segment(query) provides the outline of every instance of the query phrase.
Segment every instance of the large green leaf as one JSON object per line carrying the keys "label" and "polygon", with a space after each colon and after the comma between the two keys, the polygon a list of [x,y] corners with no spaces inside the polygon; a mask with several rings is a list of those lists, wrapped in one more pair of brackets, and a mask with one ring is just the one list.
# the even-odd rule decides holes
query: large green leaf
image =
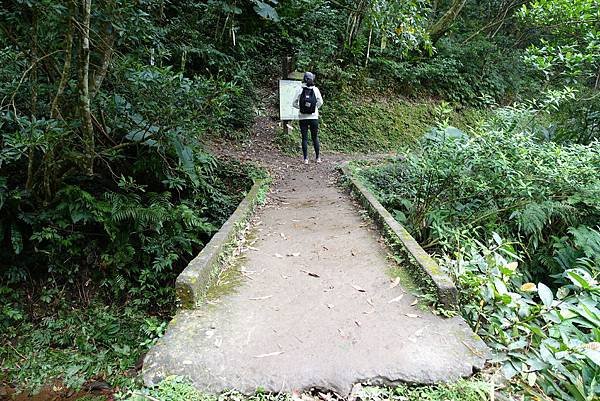
{"label": "large green leaf", "polygon": [[552,307],[553,298],[553,294],[551,290],[544,284],[539,282],[538,287],[538,294],[544,305],[548,308]]}

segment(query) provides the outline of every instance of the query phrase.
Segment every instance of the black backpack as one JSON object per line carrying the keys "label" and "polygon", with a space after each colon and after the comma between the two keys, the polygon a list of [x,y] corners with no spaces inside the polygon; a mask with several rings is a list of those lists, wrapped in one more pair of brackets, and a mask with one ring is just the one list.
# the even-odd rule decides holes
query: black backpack
{"label": "black backpack", "polygon": [[317,99],[313,89],[311,88],[304,88],[300,96],[299,103],[300,112],[303,114],[311,114],[315,113],[316,109]]}

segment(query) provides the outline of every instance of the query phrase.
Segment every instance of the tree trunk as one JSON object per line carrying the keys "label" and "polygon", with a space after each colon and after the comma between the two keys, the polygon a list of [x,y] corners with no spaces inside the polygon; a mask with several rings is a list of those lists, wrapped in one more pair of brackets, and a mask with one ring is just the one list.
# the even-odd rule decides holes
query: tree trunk
{"label": "tree trunk", "polygon": [[68,82],[70,74],[72,58],[73,32],[73,20],[74,16],[71,12],[69,15],[69,21],[68,28],[65,39],[65,57],[62,71],[56,94],[52,102],[50,115],[52,119],[62,117],[59,108],[59,104],[60,98],[63,94]]}
{"label": "tree trunk", "polygon": [[100,66],[95,74],[95,78],[92,82],[92,86],[90,90],[90,98],[93,100],[99,91],[103,81],[107,74],[114,51],[114,47],[115,37],[114,30],[112,30],[107,37],[103,39],[102,43],[104,48],[102,56],[102,61]]}
{"label": "tree trunk", "polygon": [[91,10],[91,0],[82,0],[83,5],[82,10],[82,21],[80,29],[81,40],[80,59],[79,85],[80,89],[80,112],[82,120],[83,141],[84,149],[84,167],[88,175],[93,175],[94,149],[94,136],[91,112],[89,85],[90,46],[89,41]]}
{"label": "tree trunk", "polygon": [[462,10],[465,5],[467,0],[454,0],[450,7],[439,20],[434,23],[430,29],[429,34],[432,43],[435,44],[449,29],[455,20]]}
{"label": "tree trunk", "polygon": [[368,64],[368,63],[370,56],[370,50],[371,46],[372,38],[373,27],[371,26],[369,33],[367,49],[366,57],[365,62],[365,68]]}

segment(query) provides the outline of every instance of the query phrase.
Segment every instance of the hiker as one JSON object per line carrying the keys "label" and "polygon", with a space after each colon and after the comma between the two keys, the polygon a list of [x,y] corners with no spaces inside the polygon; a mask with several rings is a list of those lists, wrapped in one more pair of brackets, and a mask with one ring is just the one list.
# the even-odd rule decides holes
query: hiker
{"label": "hiker", "polygon": [[319,119],[318,110],[323,104],[323,100],[319,89],[314,85],[315,75],[309,71],[304,74],[301,90],[299,90],[294,98],[293,107],[299,110],[299,120],[300,130],[302,137],[302,147],[304,164],[308,164],[308,130],[310,129],[316,157],[316,162],[321,164],[320,151],[320,146],[318,137]]}

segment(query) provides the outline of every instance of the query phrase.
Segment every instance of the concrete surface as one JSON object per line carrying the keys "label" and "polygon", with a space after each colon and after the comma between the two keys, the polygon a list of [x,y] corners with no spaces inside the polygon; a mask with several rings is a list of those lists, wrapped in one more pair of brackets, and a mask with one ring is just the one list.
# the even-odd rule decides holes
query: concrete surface
{"label": "concrete surface", "polygon": [[361,218],[357,207],[346,192],[336,186],[332,161],[327,161],[322,165],[295,166],[277,179],[269,202],[257,212],[253,229],[258,239],[247,250],[239,268],[244,273],[235,291],[197,309],[178,313],[171,323],[166,334],[146,356],[143,371],[144,383],[151,385],[172,374],[188,376],[201,391],[216,393],[231,389],[250,394],[259,389],[276,392],[316,388],[332,390],[347,396],[354,383],[393,384],[399,382],[429,383],[452,380],[469,375],[484,365],[488,350],[461,318],[444,319],[419,308],[414,297],[402,284],[394,286],[389,274],[392,264],[376,230]]}

